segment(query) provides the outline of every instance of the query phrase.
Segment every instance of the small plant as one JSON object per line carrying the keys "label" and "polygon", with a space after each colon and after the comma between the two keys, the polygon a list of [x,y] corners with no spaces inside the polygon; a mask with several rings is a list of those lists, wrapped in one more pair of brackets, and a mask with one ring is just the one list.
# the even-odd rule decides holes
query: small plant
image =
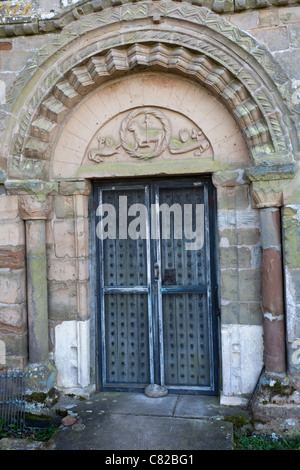
{"label": "small plant", "polygon": [[228,416],[224,418],[225,420],[226,421],[231,422],[235,428],[236,429],[240,429],[244,426],[248,425],[249,423],[249,421],[244,415],[240,414],[238,415]]}
{"label": "small plant", "polygon": [[[4,438],[23,439],[27,439],[30,441],[38,441],[45,442],[49,440],[59,427],[54,424],[50,424],[50,425],[39,429],[37,428],[29,429],[31,428],[26,428],[22,431],[16,426],[12,424],[7,427],[5,427],[4,419],[0,419],[0,439]],[[33,415],[31,413],[29,418],[33,419]],[[39,415],[36,419],[40,419]]]}
{"label": "small plant", "polygon": [[63,417],[67,416],[68,412],[65,410],[55,409],[55,412],[58,416]]}
{"label": "small plant", "polygon": [[300,438],[289,439],[283,438],[275,438],[264,436],[257,436],[254,435],[250,436],[236,436],[235,441],[235,448],[238,450],[300,450]]}
{"label": "small plant", "polygon": [[42,392],[34,392],[32,393],[26,397],[27,401],[30,403],[35,403],[33,402],[40,403],[45,403],[45,402],[47,398],[47,394]]}
{"label": "small plant", "polygon": [[271,383],[262,384],[260,392],[260,396],[264,398],[263,399],[262,403],[265,404],[272,402],[274,397],[276,396],[285,397],[289,397],[294,393],[296,389],[292,386],[290,385],[286,385],[282,384],[279,380],[273,380],[269,382]]}
{"label": "small plant", "polygon": [[30,434],[29,439],[36,441],[38,441],[45,442],[49,440],[56,431],[57,430],[57,426],[53,424],[51,424],[51,425],[45,428],[35,430],[35,431]]}

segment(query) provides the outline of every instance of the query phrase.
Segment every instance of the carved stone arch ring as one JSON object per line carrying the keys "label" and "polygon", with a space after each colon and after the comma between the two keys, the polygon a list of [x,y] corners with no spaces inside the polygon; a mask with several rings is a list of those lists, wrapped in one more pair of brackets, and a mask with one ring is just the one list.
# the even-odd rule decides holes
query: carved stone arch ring
{"label": "carved stone arch ring", "polygon": [[[168,147],[171,133],[171,127],[169,121],[163,113],[153,108],[139,108],[131,112],[122,122],[120,129],[120,138],[122,146],[127,153],[132,157],[143,159],[148,159],[157,157]],[[160,122],[161,127],[148,126],[148,121],[151,116]],[[128,140],[129,133],[133,134],[134,143]],[[144,117],[144,121],[142,123],[140,117]]]}

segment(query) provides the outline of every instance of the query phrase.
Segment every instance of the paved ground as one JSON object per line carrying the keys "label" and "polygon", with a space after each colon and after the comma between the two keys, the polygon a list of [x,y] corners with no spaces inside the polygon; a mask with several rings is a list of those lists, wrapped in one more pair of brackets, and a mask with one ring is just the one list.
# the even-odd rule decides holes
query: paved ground
{"label": "paved ground", "polygon": [[47,443],[29,442],[25,440],[13,439],[0,439],[0,450],[102,450],[110,458],[116,458],[116,451],[127,451],[126,455],[130,455],[130,451],[143,451],[143,453],[134,455],[144,455],[145,451],[151,451],[149,455],[153,455],[153,451],[182,451],[177,454],[203,450],[233,450],[233,426],[223,417],[242,413],[247,415],[246,411],[237,407],[219,406],[219,397],[214,397],[190,395],[169,395],[159,398],[150,398],[140,393],[116,393],[100,392],[85,400],[63,396],[55,407],[60,410],[67,410],[69,415],[73,416],[74,423],[68,426],[61,425],[58,431]]}
{"label": "paved ground", "polygon": [[233,448],[233,430],[231,424],[223,419],[225,415],[239,414],[244,411],[235,407],[220,407],[218,397],[209,397],[182,395],[170,395],[160,398],[150,398],[143,394],[127,393],[109,393],[101,392],[84,401],[74,400],[58,403],[60,408],[66,407],[70,413],[75,415],[77,420],[73,426],[62,426],[44,448],[50,450],[158,450],[170,451],[179,450],[185,451],[200,450],[229,450]]}

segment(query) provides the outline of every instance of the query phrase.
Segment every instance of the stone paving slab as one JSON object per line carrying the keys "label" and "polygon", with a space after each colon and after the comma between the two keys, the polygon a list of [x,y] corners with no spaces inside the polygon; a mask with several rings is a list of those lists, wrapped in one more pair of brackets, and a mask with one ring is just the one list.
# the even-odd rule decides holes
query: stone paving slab
{"label": "stone paving slab", "polygon": [[21,450],[21,451],[28,450],[38,450],[42,448],[44,442],[34,441],[31,442],[26,439],[25,439],[3,438],[1,439],[0,440],[0,450],[14,450],[12,451]]}
{"label": "stone paving slab", "polygon": [[171,451],[178,450],[182,451],[211,450],[229,450],[233,449],[232,425],[224,421],[214,421],[198,419],[190,419],[167,417],[108,414],[102,419],[95,420],[92,425],[88,423],[82,431],[77,431],[72,428],[62,429],[54,436],[50,445],[56,450],[129,450],[164,450]]}
{"label": "stone paving slab", "polygon": [[247,414],[243,408],[236,406],[219,405],[219,397],[215,396],[180,395],[178,398],[174,412],[174,417],[197,418],[206,418],[221,417],[230,415],[243,414]]}
{"label": "stone paving slab", "polygon": [[[99,392],[84,400],[66,396],[62,396],[51,412],[55,412],[55,408],[68,411],[74,418],[75,423],[68,426],[61,425],[55,435],[46,443],[41,446],[37,444],[33,446],[28,442],[17,443],[18,450],[93,450],[116,451],[151,451],[155,450],[166,451],[233,450],[233,425],[223,419],[225,415],[232,415],[241,412],[237,407],[226,407],[219,405],[219,397],[214,397],[170,394],[164,397],[151,398],[142,393]],[[15,444],[2,439],[2,449],[12,450]]]}
{"label": "stone paving slab", "polygon": [[87,407],[91,407],[97,410],[99,408],[105,411],[108,411],[112,413],[131,414],[144,415],[172,416],[178,400],[178,395],[168,395],[164,397],[150,398],[142,393],[122,393],[114,392],[115,393],[105,392],[97,395],[91,400],[87,400],[86,402],[82,402],[77,408],[83,410]]}
{"label": "stone paving slab", "polygon": [[[149,398],[143,394],[102,392],[94,395],[89,399],[81,402],[75,401],[76,405],[68,410],[80,417],[80,424],[68,427],[62,427],[45,447],[49,449],[64,450],[78,449],[85,450],[217,450],[227,450],[233,448],[233,433],[232,424],[223,420],[218,412],[220,407],[218,397],[180,396],[171,394],[160,398]],[[217,419],[210,419],[213,415]],[[56,406],[61,407],[61,402]]]}

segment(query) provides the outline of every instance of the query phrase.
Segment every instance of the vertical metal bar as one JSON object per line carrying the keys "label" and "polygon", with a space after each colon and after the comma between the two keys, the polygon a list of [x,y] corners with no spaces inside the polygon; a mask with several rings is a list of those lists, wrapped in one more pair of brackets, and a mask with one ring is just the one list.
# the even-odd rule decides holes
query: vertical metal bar
{"label": "vertical metal bar", "polygon": [[158,319],[158,334],[160,369],[160,384],[165,385],[164,359],[163,332],[163,322],[162,299],[162,284],[161,275],[162,269],[161,262],[162,264],[161,255],[161,247],[160,224],[160,216],[159,207],[160,201],[159,186],[155,185],[155,207],[156,215],[155,213],[156,227],[157,232],[156,235],[157,237],[156,242],[157,252],[156,254],[157,258],[157,262],[160,266],[159,273],[159,277],[157,283],[157,297]]}
{"label": "vertical metal bar", "polygon": [[10,423],[10,416],[11,406],[10,397],[11,393],[10,389],[11,381],[11,374],[10,371],[7,377],[7,397],[7,425],[11,424]]}
{"label": "vertical metal bar", "polygon": [[0,419],[3,420],[3,427],[4,425],[4,396],[3,391],[4,387],[3,382],[3,375],[4,374],[0,373]]}
{"label": "vertical metal bar", "polygon": [[20,406],[21,400],[21,395],[20,391],[21,379],[22,377],[20,373],[18,373],[15,379],[17,384],[16,383],[17,392],[15,400],[15,407],[16,419],[16,423],[18,430],[21,430],[20,415],[21,410]]}
{"label": "vertical metal bar", "polygon": [[23,380],[22,383],[22,431],[24,431],[25,427],[25,395],[27,380],[27,376],[25,375]]}
{"label": "vertical metal bar", "polygon": [[214,381],[214,353],[213,344],[214,346],[213,337],[213,319],[211,291],[211,269],[210,254],[211,250],[210,241],[210,226],[209,221],[211,208],[209,202],[209,196],[212,197],[212,195],[209,195],[209,190],[207,182],[204,186],[205,208],[205,235],[206,241],[205,245],[206,255],[206,268],[207,290],[207,303],[206,308],[208,317],[207,321],[208,325],[208,341],[209,355],[210,385],[213,390],[215,386]]}
{"label": "vertical metal bar", "polygon": [[152,326],[153,317],[152,294],[153,296],[152,289],[153,289],[151,279],[151,237],[149,217],[151,217],[150,210],[151,207],[150,202],[150,189],[149,185],[146,185],[145,190],[145,199],[147,210],[148,216],[146,222],[146,232],[147,236],[146,243],[146,252],[147,272],[148,300],[148,326],[149,348],[149,357],[150,379],[150,383],[154,383],[154,362],[153,339],[153,324]]}
{"label": "vertical metal bar", "polygon": [[4,377],[4,391],[3,395],[4,401],[4,426],[7,427],[7,414],[8,410],[7,395],[7,372]]}
{"label": "vertical metal bar", "polygon": [[9,393],[9,424],[12,424],[12,417],[13,399],[13,373],[11,370],[9,378],[9,385],[8,389]]}
{"label": "vertical metal bar", "polygon": [[[102,385],[106,384],[106,353],[105,330],[105,312],[104,289],[104,261],[103,256],[104,252],[103,247],[103,239],[100,239],[98,243],[99,243],[99,253],[100,261],[99,259],[100,267],[100,280],[99,284],[100,292],[99,296],[100,298],[100,312],[101,334],[101,352],[102,358],[101,362],[102,374]],[[98,188],[98,205],[102,205],[103,201],[103,197],[102,190]]]}
{"label": "vertical metal bar", "polygon": [[11,379],[10,402],[11,406],[10,411],[10,424],[16,425],[15,424],[15,403],[16,399],[15,380],[15,373],[16,372],[12,371]]}

